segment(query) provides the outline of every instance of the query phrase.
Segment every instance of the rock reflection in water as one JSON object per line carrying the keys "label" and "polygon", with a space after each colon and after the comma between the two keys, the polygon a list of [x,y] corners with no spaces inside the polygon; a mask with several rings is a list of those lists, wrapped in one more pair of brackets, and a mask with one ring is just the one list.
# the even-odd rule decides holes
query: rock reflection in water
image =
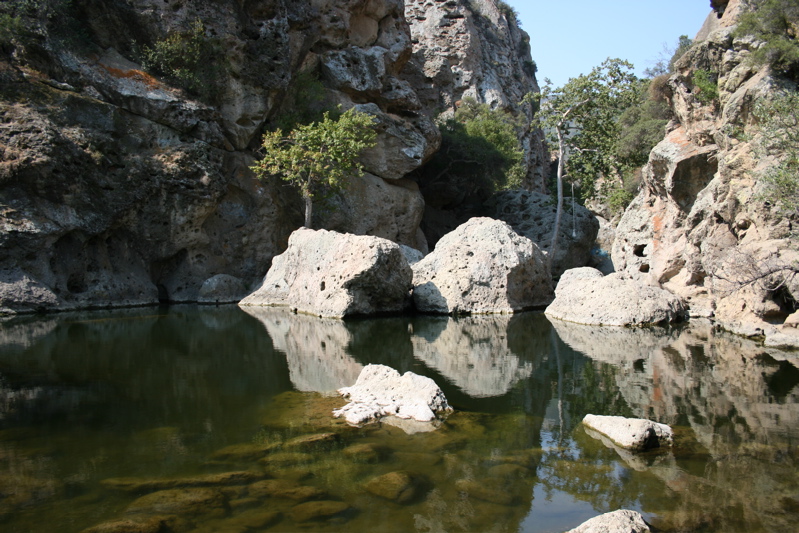
{"label": "rock reflection in water", "polygon": [[[671,505],[658,504],[655,524],[666,529],[692,530],[701,527],[713,531],[740,530],[743,523],[748,531],[794,530],[799,524],[799,480],[796,476],[799,460],[796,443],[799,438],[799,369],[794,355],[765,347],[751,340],[715,331],[709,323],[694,322],[691,326],[668,331],[589,327],[555,320],[553,324],[560,338],[568,345],[594,359],[614,365],[615,383],[634,416],[649,418],[678,427],[678,437],[673,456],[659,456],[644,469],[641,458],[619,454],[625,465],[636,470],[645,470],[677,496]],[[653,491],[643,491],[645,504]]]}
{"label": "rock reflection in water", "polygon": [[344,321],[292,313],[283,308],[247,306],[242,309],[261,322],[271,338],[274,347],[286,355],[291,382],[298,391],[319,392],[325,394],[335,394],[337,389],[354,384],[363,367],[349,354],[348,349],[353,337]]}
{"label": "rock reflection in water", "polygon": [[441,373],[468,395],[479,398],[505,395],[516,383],[531,376],[534,369],[532,362],[522,360],[512,351],[508,341],[508,330],[512,319],[511,315],[481,315],[465,317],[438,317],[428,320],[415,329],[413,338],[414,356]]}

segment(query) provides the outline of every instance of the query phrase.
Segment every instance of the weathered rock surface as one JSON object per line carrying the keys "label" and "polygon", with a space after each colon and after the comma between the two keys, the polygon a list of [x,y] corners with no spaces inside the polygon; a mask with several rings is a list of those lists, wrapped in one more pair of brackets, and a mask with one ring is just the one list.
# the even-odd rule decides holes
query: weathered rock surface
{"label": "weathered rock surface", "polygon": [[314,501],[302,503],[292,508],[290,512],[290,516],[295,522],[302,523],[313,521],[317,521],[326,520],[330,518],[343,515],[352,510],[351,506],[343,502],[327,500],[321,501]]}
{"label": "weathered rock surface", "polygon": [[413,274],[398,245],[390,241],[375,237],[341,234],[324,230],[315,231],[302,228],[292,233],[287,250],[273,260],[272,266],[258,289],[240,302],[240,306],[287,306],[300,312],[326,317],[338,317],[399,312],[408,308],[411,283]]}
{"label": "weathered rock surface", "polygon": [[198,295],[198,303],[236,303],[242,299],[247,293],[247,289],[244,283],[241,279],[225,274],[218,274],[205,281],[201,286]]}
{"label": "weathered rock surface", "polygon": [[493,313],[510,313],[548,304],[552,297],[551,280],[544,255],[532,241],[515,233],[506,223],[488,218],[474,218],[440,240],[435,250],[413,266],[413,299],[416,307],[420,312],[446,314]]}
{"label": "weathered rock surface", "polygon": [[[741,12],[757,6],[733,0],[710,15],[693,46],[675,64],[676,72],[669,80],[672,107],[675,117],[664,140],[654,148],[643,174],[643,187],[620,221],[612,256],[615,270],[650,280],[684,299],[692,316],[712,318],[720,325],[741,335],[765,336],[768,342],[786,346],[799,346],[799,339],[785,321],[795,310],[799,287],[795,266],[799,256],[796,240],[790,237],[795,220],[778,214],[774,208],[757,197],[763,186],[758,177],[781,157],[777,152],[766,157],[758,153],[759,128],[753,112],[757,105],[771,96],[783,81],[766,68],[760,69],[747,59],[751,50],[759,45],[748,38],[734,38],[732,32]],[[690,79],[697,68],[718,73],[718,101],[702,103]]]}
{"label": "weathered rock surface", "polygon": [[[519,190],[497,192],[486,204],[488,216],[505,221],[519,234],[529,238],[543,251],[549,253],[556,214],[556,207],[551,196],[541,193]],[[567,270],[591,265],[593,251],[599,230],[599,221],[589,210],[578,204],[574,204],[574,212],[569,198],[565,198],[555,257],[552,260],[552,277],[557,278]]]}
{"label": "weathered rock surface", "polygon": [[651,531],[641,514],[635,511],[627,510],[618,510],[595,517],[585,522],[579,526],[566,533],[648,533]]}
{"label": "weathered rock surface", "polygon": [[545,310],[546,316],[558,319],[583,324],[613,326],[641,326],[655,324],[665,324],[682,321],[685,312],[682,302],[670,292],[648,284],[640,279],[626,278],[621,274],[615,273],[604,276],[596,269],[589,267],[567,270],[560,280],[555,292],[555,299]]}
{"label": "weathered rock surface", "polygon": [[128,506],[126,512],[130,514],[169,514],[188,515],[192,517],[203,516],[223,516],[227,510],[227,499],[221,491],[215,488],[188,488],[186,489],[173,489],[154,492],[138,498]]}
{"label": "weathered rock surface", "polygon": [[[226,2],[199,1],[186,4],[151,3],[135,4],[116,0],[71,5],[58,15],[84,29],[80,47],[51,34],[38,20],[26,19],[35,34],[36,47],[14,43],[15,50],[2,59],[0,80],[4,121],[0,134],[5,163],[0,176],[0,313],[46,310],[199,301],[202,283],[218,273],[237,277],[248,287],[263,276],[265,265],[285,249],[288,235],[300,225],[299,198],[276,180],[257,181],[249,169],[261,130],[296,104],[291,97],[302,90],[302,72],[322,79],[327,104],[362,108],[378,118],[378,146],[363,157],[369,174],[348,184],[330,227],[388,238],[425,251],[426,246],[418,228],[424,206],[420,193],[401,178],[424,163],[438,147],[439,131],[422,112],[416,90],[401,74],[413,51],[403,3],[392,0],[333,0],[323,3],[304,1],[285,6],[270,0],[231,8]],[[142,69],[131,43],[147,48],[174,36],[188,34],[197,20],[203,24],[201,39],[224,51],[224,61],[210,61],[219,68],[201,90],[186,92]]]}
{"label": "weathered rock surface", "polygon": [[389,415],[407,419],[412,419],[422,422],[432,422],[439,416],[451,411],[444,394],[434,381],[429,378],[408,372],[402,375],[392,368],[382,365],[368,364],[363,370],[354,385],[340,389],[339,393],[350,401],[347,405],[334,411],[334,417],[344,417],[349,424],[358,425],[370,422]]}
{"label": "weathered rock surface", "polygon": [[671,446],[673,439],[673,432],[669,426],[648,420],[627,418],[619,416],[603,416],[588,414],[583,419],[584,425],[608,437],[616,444],[624,448],[640,451],[665,446]]}
{"label": "weathered rock surface", "polygon": [[[410,27],[413,46],[413,55],[404,67],[403,74],[415,89],[422,109],[429,116],[450,117],[461,101],[469,97],[480,103],[486,103],[493,109],[506,109],[526,117],[528,123],[533,119],[532,109],[519,104],[527,93],[540,91],[535,77],[536,67],[530,55],[529,37],[518,25],[512,12],[502,8],[493,0],[457,0],[445,2],[432,2],[420,0],[405,1],[405,14]],[[534,190],[545,190],[549,158],[543,144],[543,136],[540,130],[535,129],[519,134],[525,153],[525,165],[528,170],[525,185]]]}

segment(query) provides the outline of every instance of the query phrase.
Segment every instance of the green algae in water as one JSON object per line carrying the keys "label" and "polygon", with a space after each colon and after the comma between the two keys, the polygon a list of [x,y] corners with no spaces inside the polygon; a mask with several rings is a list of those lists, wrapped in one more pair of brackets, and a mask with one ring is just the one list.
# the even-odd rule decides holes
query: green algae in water
{"label": "green algae in water", "polygon": [[[555,330],[542,315],[451,318],[392,318],[341,322],[272,311],[256,319],[235,308],[178,308],[18,318],[0,324],[0,529],[11,531],[386,531],[564,531],[597,514],[621,508],[638,509],[662,531],[789,531],[799,527],[796,357],[702,327],[637,331],[555,324]],[[334,389],[353,384],[361,367],[372,362],[427,375],[439,383],[456,410],[433,432],[410,434],[385,422],[354,429],[329,414],[343,403]],[[580,422],[586,412],[646,417],[673,425],[677,436],[674,448],[636,456],[606,446],[583,431]]]}

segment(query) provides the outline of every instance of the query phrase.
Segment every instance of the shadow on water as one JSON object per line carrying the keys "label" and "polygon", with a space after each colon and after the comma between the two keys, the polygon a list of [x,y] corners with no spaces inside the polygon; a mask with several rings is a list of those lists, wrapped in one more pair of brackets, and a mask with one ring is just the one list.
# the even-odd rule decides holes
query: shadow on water
{"label": "shadow on water", "polygon": [[[768,349],[746,339],[718,333],[700,323],[674,330],[595,328],[550,321],[536,313],[489,317],[398,317],[342,321],[292,314],[280,309],[197,308],[191,306],[17,318],[0,323],[0,495],[0,528],[23,531],[78,531],[100,524],[103,531],[145,530],[162,531],[564,531],[597,514],[621,508],[637,509],[663,531],[788,531],[799,527],[799,450],[799,371],[795,354]],[[364,365],[376,362],[434,378],[456,410],[433,433],[384,423],[356,429],[330,417],[331,410],[343,403],[334,390],[354,383]],[[585,431],[580,422],[586,413],[646,417],[674,426],[677,438],[673,449],[633,455]]]}

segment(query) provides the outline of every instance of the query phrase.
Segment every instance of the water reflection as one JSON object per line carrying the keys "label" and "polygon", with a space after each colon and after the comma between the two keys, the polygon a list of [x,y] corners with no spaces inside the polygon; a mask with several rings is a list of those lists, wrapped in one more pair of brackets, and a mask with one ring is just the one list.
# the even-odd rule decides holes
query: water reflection
{"label": "water reflection", "polygon": [[285,354],[292,384],[298,391],[317,392],[325,394],[335,394],[337,389],[354,384],[363,366],[355,360],[348,349],[354,337],[343,321],[335,319],[321,318],[300,314],[287,314],[285,310],[269,307],[250,307],[243,308],[264,326],[275,348]]}
{"label": "water reflection", "polygon": [[[256,494],[254,486],[223,486],[214,528],[230,531],[252,516],[251,504],[274,513],[274,531],[563,531],[598,513],[623,508],[639,509],[662,531],[786,531],[799,529],[799,408],[797,355],[766,348],[700,324],[673,330],[598,328],[548,321],[539,313],[496,317],[402,317],[345,321],[320,319],[275,309],[193,308],[188,307],[20,318],[0,323],[0,494],[0,528],[17,531],[77,531],[96,524],[124,520],[135,496],[108,491],[108,478],[144,477],[151,486],[174,486],[174,479],[236,471],[262,472],[285,486],[302,482],[306,493],[322,494],[359,511],[342,522],[295,523],[294,501]],[[371,362],[426,375],[438,381],[457,410],[438,432],[410,435],[386,425],[355,431],[328,416],[338,398],[318,396],[354,382],[362,367]],[[586,413],[647,417],[675,426],[677,438],[674,450],[632,455],[587,433],[579,422]],[[421,495],[407,504],[389,503],[363,489],[370,481],[399,470],[419,474]],[[334,443],[316,451],[307,447],[317,433],[335,433]]]}
{"label": "water reflection", "polygon": [[512,351],[508,341],[508,329],[512,319],[510,315],[495,316],[449,317],[434,317],[422,323],[414,329],[413,346],[414,356],[444,375],[464,392],[476,398],[504,395],[520,381],[530,377],[534,369],[532,361],[522,360]]}

